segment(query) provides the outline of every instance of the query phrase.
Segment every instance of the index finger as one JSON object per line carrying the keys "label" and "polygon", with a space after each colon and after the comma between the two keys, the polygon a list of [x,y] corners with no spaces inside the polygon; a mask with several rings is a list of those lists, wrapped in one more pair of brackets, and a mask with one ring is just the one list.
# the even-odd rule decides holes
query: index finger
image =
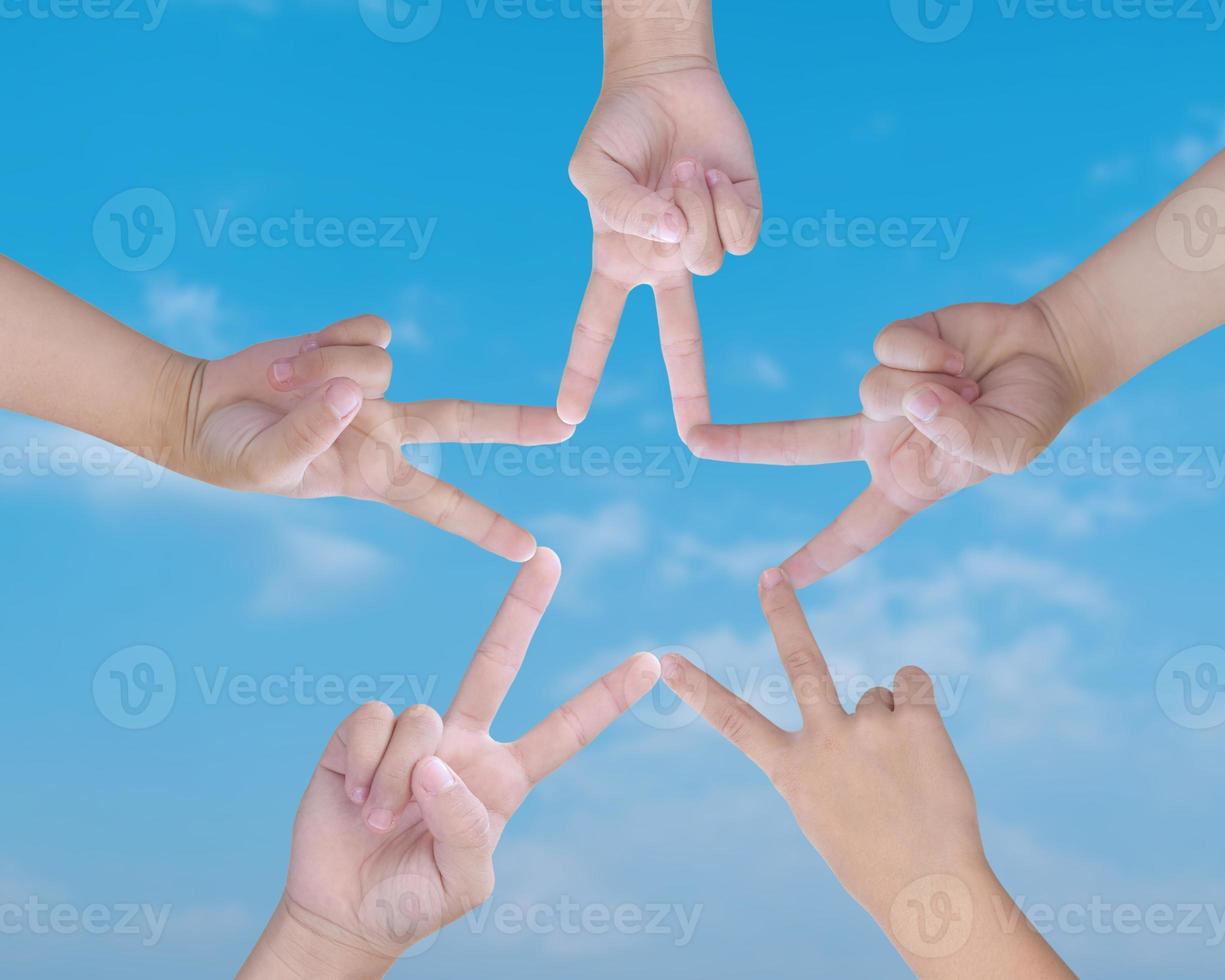
{"label": "index finger", "polygon": [[858,497],[827,527],[781,566],[796,588],[804,588],[823,578],[874,548],[897,530],[912,514],[890,501],[876,485],[872,484]]}
{"label": "index finger", "polygon": [[593,270],[580,310],[558,395],[557,410],[559,416],[565,423],[580,424],[589,412],[619,326],[629,292],[626,286],[611,279],[597,270]]}
{"label": "index finger", "polygon": [[804,721],[827,725],[830,720],[845,716],[837,691],[825,661],[791,584],[779,569],[770,569],[762,575],[760,586],[762,607],[773,635],[780,659],[790,679]]}
{"label": "index finger", "polygon": [[436,439],[442,442],[473,444],[494,443],[524,446],[550,445],[565,441],[574,433],[574,426],[563,422],[552,407],[525,406],[482,403],[456,399],[446,399],[390,405],[401,421],[401,437],[404,443],[416,443]]}
{"label": "index finger", "polygon": [[718,683],[691,663],[674,653],[664,657],[663,676],[665,681],[684,703],[699,714],[717,731],[740,750],[769,776],[775,768],[774,762],[786,743],[787,734],[753,707]]}
{"label": "index finger", "polygon": [[660,665],[652,654],[640,652],[552,713],[516,743],[519,756],[532,783],[538,782],[557,769],[589,744],[656,684],[660,675]]}
{"label": "index finger", "polygon": [[686,440],[692,452],[701,459],[740,463],[783,465],[816,465],[852,461],[861,459],[862,415],[846,417],[735,425],[700,425],[690,431]]}
{"label": "index finger", "polygon": [[711,415],[701,331],[691,275],[686,273],[680,281],[654,287],[662,350],[670,385],[676,425],[683,440],[695,426],[710,424]]}
{"label": "index finger", "polygon": [[561,567],[559,557],[550,549],[540,549],[532,560],[526,563],[516,577],[497,614],[477,649],[446,716],[446,721],[474,731],[488,731],[521,665],[537,628],[560,581]]}

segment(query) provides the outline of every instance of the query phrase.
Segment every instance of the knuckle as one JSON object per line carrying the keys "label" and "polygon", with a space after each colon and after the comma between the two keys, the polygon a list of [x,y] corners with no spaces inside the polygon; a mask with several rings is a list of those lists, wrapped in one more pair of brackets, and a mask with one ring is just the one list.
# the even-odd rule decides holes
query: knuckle
{"label": "knuckle", "polygon": [[370,356],[373,362],[374,372],[385,388],[390,382],[393,370],[393,361],[391,355],[381,347],[372,347]]}
{"label": "knuckle", "polygon": [[590,743],[590,737],[580,719],[572,707],[566,705],[559,709],[560,717],[572,733],[576,744],[581,748],[586,748]]}
{"label": "knuckle", "polygon": [[743,743],[749,731],[750,720],[746,709],[741,703],[735,703],[721,710],[716,720],[716,728],[722,736],[734,744],[738,745]]}

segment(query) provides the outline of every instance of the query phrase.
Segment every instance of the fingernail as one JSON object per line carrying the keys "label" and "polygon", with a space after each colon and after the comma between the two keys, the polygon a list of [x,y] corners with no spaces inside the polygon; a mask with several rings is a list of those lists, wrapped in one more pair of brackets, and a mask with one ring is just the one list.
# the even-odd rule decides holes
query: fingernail
{"label": "fingernail", "polygon": [[958,353],[949,357],[945,365],[945,372],[951,375],[958,376],[965,370],[965,357]]}
{"label": "fingernail", "polygon": [[325,396],[325,402],[338,420],[346,418],[356,409],[362,400],[360,394],[347,385],[337,384],[330,386]]}
{"label": "fingernail", "polygon": [[424,790],[431,796],[435,796],[445,791],[455,785],[456,779],[449,767],[441,760],[437,758],[431,758],[422,763],[421,783]]}
{"label": "fingernail", "polygon": [[677,657],[673,655],[668,655],[663,662],[663,677],[668,681],[676,681],[681,675],[683,669]]}
{"label": "fingernail", "polygon": [[723,179],[723,175],[717,170],[711,170],[706,171],[706,178],[708,185],[712,187],[720,183]]}
{"label": "fingernail", "polygon": [[968,402],[972,402],[978,398],[980,393],[978,385],[973,382],[966,382],[959,387],[959,392],[963,398]]}
{"label": "fingernail", "polygon": [[903,407],[908,414],[922,422],[930,422],[937,416],[940,406],[940,401],[937,395],[929,389],[924,389],[909,396],[905,401]]}
{"label": "fingernail", "polygon": [[677,182],[686,183],[693,179],[698,171],[693,161],[685,160],[677,164],[674,170],[674,176]]}
{"label": "fingernail", "polygon": [[274,362],[272,366],[272,373],[275,380],[278,384],[287,384],[293,379],[294,373],[293,365],[291,359],[282,359]]}
{"label": "fingernail", "polygon": [[679,214],[673,210],[669,210],[659,219],[652,231],[652,237],[666,243],[678,244],[683,240],[682,224]]}
{"label": "fingernail", "polygon": [[310,338],[303,343],[300,349],[300,353],[309,353],[319,349],[319,343],[315,338]]}
{"label": "fingernail", "polygon": [[355,787],[350,792],[350,799],[356,803],[363,803],[366,799],[368,791],[365,787]]}
{"label": "fingernail", "polygon": [[777,568],[771,568],[762,573],[760,581],[761,587],[765,590],[771,590],[781,585],[784,579],[782,571]]}
{"label": "fingernail", "polygon": [[366,819],[369,826],[376,831],[386,831],[390,829],[394,822],[394,815],[391,811],[384,809],[375,809],[370,811]]}

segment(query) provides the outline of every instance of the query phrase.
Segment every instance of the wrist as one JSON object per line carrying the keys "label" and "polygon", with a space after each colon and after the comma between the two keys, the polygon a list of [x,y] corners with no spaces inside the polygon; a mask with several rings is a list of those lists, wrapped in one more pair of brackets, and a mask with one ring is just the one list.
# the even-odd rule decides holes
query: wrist
{"label": "wrist", "polygon": [[383,977],[395,962],[394,958],[379,955],[352,942],[337,929],[312,924],[312,917],[295,906],[286,895],[281,901],[247,962],[238,975],[238,980],[366,980]]}
{"label": "wrist", "polygon": [[147,434],[145,444],[132,448],[140,454],[165,467],[190,476],[198,476],[193,456],[206,361],[169,350],[155,377],[149,399]]}
{"label": "wrist", "polygon": [[1143,369],[1128,352],[1098,291],[1080,270],[1075,270],[1067,276],[1035,295],[1028,303],[1041,313],[1080,395],[1079,410],[1102,399]]}
{"label": "wrist", "polygon": [[873,915],[915,975],[923,980],[957,980],[972,976],[1021,976],[1044,980],[1065,980],[1074,976],[1033,927],[993,871],[984,855],[943,871],[937,871],[915,878],[897,891],[887,911]]}
{"label": "wrist", "polygon": [[604,23],[605,81],[691,69],[717,70],[717,65],[710,0],[604,0]]}

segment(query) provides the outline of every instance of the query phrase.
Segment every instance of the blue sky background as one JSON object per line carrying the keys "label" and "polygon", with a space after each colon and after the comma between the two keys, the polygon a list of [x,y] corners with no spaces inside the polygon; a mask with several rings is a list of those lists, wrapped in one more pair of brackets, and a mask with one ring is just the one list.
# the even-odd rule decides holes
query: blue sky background
{"label": "blue sky background", "polygon": [[[588,269],[589,223],[565,165],[599,86],[599,23],[581,3],[541,0],[534,16],[448,0],[436,31],[415,43],[388,43],[367,30],[354,0],[170,0],[160,21],[42,17],[30,0],[12,0],[0,29],[0,75],[4,82],[0,249],[129,323],[195,354],[211,356],[371,310],[396,326],[394,397],[551,402]],[[280,894],[296,802],[329,732],[354,705],[209,699],[218,676],[408,677],[443,709],[514,568],[398,514],[365,504],[248,499],[136,465],[106,476],[48,476],[20,464],[0,478],[5,519],[1,715],[9,744],[0,828],[0,902],[171,906],[158,943],[116,935],[0,935],[2,972],[25,977],[206,978],[236,970]],[[919,44],[900,29],[885,0],[850,4],[717,2],[721,66],[755,137],[769,215],[784,238],[699,284],[716,416],[727,422],[852,412],[875,332],[892,319],[956,301],[1022,299],[1083,258],[1225,144],[1225,97],[1209,86],[1223,42],[1207,0],[1191,7],[1205,19],[1040,16],[979,0],[965,32],[944,44]],[[1082,976],[1218,977],[1225,962],[1222,814],[1222,726],[1196,731],[1169,703],[1169,658],[1190,647],[1222,644],[1219,483],[1201,457],[1198,477],[1025,475],[972,490],[917,519],[873,556],[804,594],[819,640],[843,676],[883,681],[905,662],[924,664],[960,691],[949,724],[977,789],[989,856],[1023,906],[1199,907],[1195,930],[1053,929],[1048,938]],[[663,935],[515,934],[463,920],[393,975],[543,977],[906,976],[905,967],[804,842],[766,782],[727,745],[664,706],[629,717],[529,801],[500,846],[495,906],[680,907],[697,926],[688,937],[671,911]],[[649,297],[633,298],[597,406],[574,447],[670,454],[663,476],[531,476],[448,451],[443,473],[535,531],[566,563],[563,585],[498,724],[509,737],[634,650],[687,646],[727,682],[750,680],[759,701],[777,667],[756,606],[755,578],[828,522],[867,480],[860,465],[791,471],[693,464],[673,432]],[[1079,418],[1056,448],[1193,447],[1219,458],[1225,336],[1206,337]],[[437,219],[427,249],[206,247],[195,224],[231,215]],[[167,195],[179,224],[173,254],[151,272],[121,272],[94,243],[93,218],[112,195],[143,186]],[[139,644],[165,651],[178,685],[169,716],[146,731],[117,728],[92,693],[95,670],[114,653]],[[787,234],[831,210],[842,218],[968,221],[959,248],[802,246]],[[93,441],[18,416],[0,415],[0,446],[84,449]]]}

